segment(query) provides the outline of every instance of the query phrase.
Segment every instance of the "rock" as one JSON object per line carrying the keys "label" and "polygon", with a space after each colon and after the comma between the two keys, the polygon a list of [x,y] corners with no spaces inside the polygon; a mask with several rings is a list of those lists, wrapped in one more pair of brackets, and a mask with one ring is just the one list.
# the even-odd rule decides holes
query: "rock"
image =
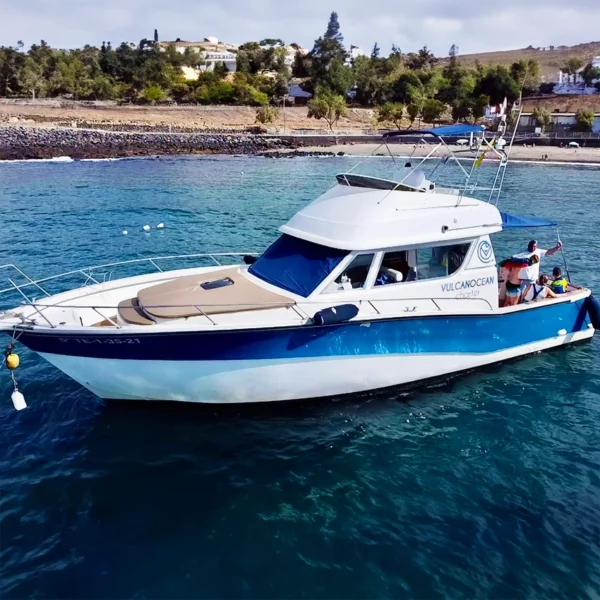
{"label": "rock", "polygon": [[87,157],[94,158],[142,155],[194,153],[251,154],[258,154],[270,148],[284,148],[288,145],[280,140],[275,143],[272,139],[246,133],[209,135],[201,133],[173,133],[155,132],[133,133],[87,129],[61,129],[33,128],[20,126],[4,127],[0,126],[0,159],[31,158],[47,158],[64,155],[79,158]]}

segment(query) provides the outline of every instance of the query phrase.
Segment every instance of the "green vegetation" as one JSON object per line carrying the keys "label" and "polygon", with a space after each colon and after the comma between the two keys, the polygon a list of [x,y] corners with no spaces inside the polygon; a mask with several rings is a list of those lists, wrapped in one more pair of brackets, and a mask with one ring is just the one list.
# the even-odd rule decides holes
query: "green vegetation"
{"label": "green vegetation", "polygon": [[346,116],[346,103],[343,96],[337,94],[328,88],[318,89],[317,90],[314,98],[309,101],[308,106],[308,116],[317,119],[324,119],[328,124],[331,130],[341,117]]}
{"label": "green vegetation", "polygon": [[561,67],[561,71],[569,75],[575,75],[579,69],[580,69],[584,66],[584,62],[580,59],[576,57],[571,57],[573,58],[568,59],[565,64]]}
{"label": "green vegetation", "polygon": [[399,103],[386,103],[382,106],[378,108],[377,121],[381,124],[392,123],[396,128],[401,129],[401,124],[405,109],[404,105]]}
{"label": "green vegetation", "polygon": [[256,122],[262,124],[267,124],[274,123],[278,117],[279,113],[279,110],[273,107],[269,106],[263,106],[257,110],[256,115]]}
{"label": "green vegetation", "polygon": [[[231,74],[223,64],[217,64],[213,70],[202,71],[204,49],[187,47],[182,54],[172,45],[160,44],[157,29],[152,39],[142,39],[137,46],[124,43],[114,49],[108,41],[99,48],[90,46],[72,50],[53,49],[43,41],[25,51],[21,42],[15,47],[0,47],[0,96],[33,98],[64,96],[82,100],[111,100],[155,104],[171,101],[183,103],[245,105],[263,107],[257,113],[257,123],[270,123],[275,113],[267,109],[268,105],[278,105],[286,95],[292,76],[313,97],[309,104],[309,116],[326,120],[331,129],[345,113],[347,104],[376,108],[376,121],[383,125],[399,127],[404,119],[412,126],[418,118],[434,125],[450,121],[476,122],[484,116],[487,105],[514,101],[522,91],[524,96],[537,94],[541,88],[539,64],[532,60],[519,60],[507,67],[497,65],[487,66],[476,63],[470,67],[461,64],[458,46],[453,44],[446,59],[438,59],[425,46],[417,52],[405,53],[394,45],[388,56],[384,56],[376,42],[370,55],[353,56],[346,50],[337,13],[332,12],[324,35],[315,40],[313,48],[306,54],[295,44],[297,51],[290,70],[286,46],[281,39],[273,38],[246,42],[237,49],[237,71]],[[582,60],[573,57],[561,67],[564,72],[574,74],[584,66]],[[584,80],[590,84],[600,77],[600,70],[587,64],[582,73]],[[539,110],[535,117],[543,128],[548,127],[548,114]],[[186,79],[190,68],[196,70],[197,79]]]}
{"label": "green vegetation", "polygon": [[532,115],[536,120],[538,124],[541,128],[543,133],[551,124],[552,122],[552,117],[550,111],[546,109],[539,107],[535,107],[532,113]]}
{"label": "green vegetation", "polygon": [[575,129],[581,132],[587,132],[591,131],[595,118],[594,112],[592,110],[584,109],[583,108],[578,110],[575,116],[576,120],[576,124]]}

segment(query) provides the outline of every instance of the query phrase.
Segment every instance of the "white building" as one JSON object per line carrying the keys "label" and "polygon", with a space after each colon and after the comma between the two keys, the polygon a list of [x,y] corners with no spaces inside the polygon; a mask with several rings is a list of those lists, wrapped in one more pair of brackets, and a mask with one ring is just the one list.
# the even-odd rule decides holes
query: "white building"
{"label": "white building", "polygon": [[[570,75],[561,71],[558,74],[559,83],[554,87],[553,92],[557,94],[583,94],[590,95],[598,93],[598,90],[596,89],[594,84],[600,82],[600,77],[592,81],[592,86],[586,86],[581,74],[586,67],[579,69],[575,75]],[[590,62],[591,66],[595,68],[600,68],[600,56],[595,56]]]}
{"label": "white building", "polygon": [[[552,123],[555,126],[561,126],[567,128],[573,128],[577,123],[575,113],[551,113]],[[538,126],[537,120],[535,118],[531,113],[523,113],[521,122],[524,127],[534,127]],[[594,121],[592,125],[592,132],[596,133],[600,133],[600,113],[596,113]]]}
{"label": "white building", "polygon": [[219,52],[204,51],[199,53],[201,57],[205,62],[199,68],[204,71],[213,71],[216,65],[221,63],[226,67],[229,72],[235,72],[237,68],[237,56],[233,53],[225,51]]}

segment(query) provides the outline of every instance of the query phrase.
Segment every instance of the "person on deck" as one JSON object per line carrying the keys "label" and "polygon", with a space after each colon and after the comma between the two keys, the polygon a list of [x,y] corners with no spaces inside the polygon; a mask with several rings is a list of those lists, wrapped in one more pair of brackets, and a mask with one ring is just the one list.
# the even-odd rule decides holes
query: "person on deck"
{"label": "person on deck", "polygon": [[523,294],[525,290],[526,286],[522,278],[522,273],[524,270],[523,264],[526,260],[529,266],[539,263],[539,258],[534,254],[528,259],[519,259],[515,260],[511,259],[503,263],[502,268],[506,272],[505,289],[505,295],[504,306],[514,306],[520,303]]}
{"label": "person on deck", "polygon": [[541,259],[546,256],[550,256],[562,248],[562,242],[559,241],[555,247],[547,250],[539,248],[536,240],[531,240],[528,245],[527,251],[514,255],[514,258],[528,259],[535,255],[538,259],[538,261],[533,263],[529,266],[522,269],[521,278],[524,284],[532,284],[539,280]]}
{"label": "person on deck", "polygon": [[550,285],[551,290],[556,294],[563,294],[568,292],[569,283],[566,277],[562,273],[561,269],[558,267],[553,268],[553,280]]}
{"label": "person on deck", "polygon": [[523,302],[527,302],[538,301],[548,297],[556,298],[556,294],[548,286],[549,282],[549,278],[546,274],[542,274],[537,282],[526,286],[523,296]]}

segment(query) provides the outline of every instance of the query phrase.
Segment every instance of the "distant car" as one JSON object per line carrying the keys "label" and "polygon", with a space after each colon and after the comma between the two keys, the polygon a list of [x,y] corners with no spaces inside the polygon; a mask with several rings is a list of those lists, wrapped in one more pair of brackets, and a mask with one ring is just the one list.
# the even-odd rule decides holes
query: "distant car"
{"label": "distant car", "polygon": [[568,145],[570,147],[574,147],[579,148],[580,146],[578,142],[572,141],[573,142],[569,142]]}

